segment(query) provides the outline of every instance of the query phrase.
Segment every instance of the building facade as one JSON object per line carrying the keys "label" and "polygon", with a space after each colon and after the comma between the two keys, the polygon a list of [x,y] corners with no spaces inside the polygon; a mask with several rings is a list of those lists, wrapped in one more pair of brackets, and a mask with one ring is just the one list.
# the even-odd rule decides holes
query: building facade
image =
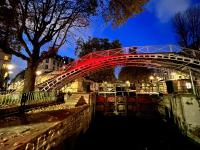
{"label": "building facade", "polygon": [[0,48],[0,69],[6,69],[10,62],[11,62],[11,58],[12,58],[10,54],[5,54]]}
{"label": "building facade", "polygon": [[10,69],[13,69],[10,67],[12,67],[10,63],[11,63],[11,61],[12,55],[4,53],[0,48],[0,90],[2,90],[6,89],[8,80],[9,80],[9,73],[11,73]]}
{"label": "building facade", "polygon": [[55,55],[54,57],[48,58],[43,60],[39,65],[37,71],[39,71],[41,73],[46,73],[51,72],[55,70],[57,70],[64,65],[69,63],[73,61],[75,59],[70,58],[65,56],[66,57],[63,57],[59,55]]}

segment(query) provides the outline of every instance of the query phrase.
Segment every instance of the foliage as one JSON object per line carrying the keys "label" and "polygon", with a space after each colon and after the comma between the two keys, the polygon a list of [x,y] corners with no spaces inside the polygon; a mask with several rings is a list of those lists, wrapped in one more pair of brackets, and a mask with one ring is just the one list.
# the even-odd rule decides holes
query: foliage
{"label": "foliage", "polygon": [[143,81],[147,82],[149,81],[149,77],[153,72],[154,70],[153,69],[149,69],[144,67],[123,67],[120,72],[119,75],[119,80],[125,81],[129,80],[128,81],[132,82],[136,82],[140,81],[139,82],[143,80]]}
{"label": "foliage", "polygon": [[[115,40],[111,42],[107,39],[93,38],[89,38],[88,41],[85,42],[83,39],[79,39],[77,42],[77,46],[75,50],[77,56],[80,57],[81,57],[92,52],[94,52],[104,50],[119,48],[121,47],[119,40]],[[114,69],[107,69],[109,70],[100,71],[102,72],[97,72],[91,75],[90,76],[89,78],[93,80],[98,82],[107,81],[113,81],[115,80]]]}
{"label": "foliage", "polygon": [[[24,91],[30,91],[34,90],[35,76],[36,78],[35,72],[39,63],[44,59],[56,54],[59,48],[65,43],[67,34],[71,28],[79,27],[83,27],[87,26],[89,21],[89,17],[94,14],[96,7],[93,0],[89,0],[81,1],[80,0],[72,1],[62,0],[64,1],[54,0],[44,0],[40,1],[24,0],[17,0],[16,5],[12,6],[12,0],[8,0],[0,5],[7,10],[12,10],[16,13],[13,13],[11,18],[6,18],[4,10],[2,13],[2,18],[0,23],[3,31],[8,31],[9,34],[8,36],[3,34],[1,34],[3,38],[1,38],[0,43],[0,47],[3,51],[7,53],[11,53],[27,61],[27,70],[25,76],[25,82]],[[10,40],[2,40],[4,39],[8,39],[12,38],[9,35],[12,35],[12,31],[16,35],[14,39],[18,41],[23,48],[21,50],[10,47],[9,41]],[[41,53],[41,47],[47,43],[50,47],[46,53]],[[14,27],[10,26],[9,30],[7,26],[9,22],[15,23]],[[12,40],[10,43],[13,43]]]}
{"label": "foliage", "polygon": [[[4,45],[9,45],[10,48],[19,50],[20,46],[17,36],[17,31],[16,33],[17,27],[17,11],[16,13],[17,1],[15,0],[9,0],[10,4],[7,3],[6,0],[1,0],[0,3],[0,46],[1,44],[0,48],[4,48],[6,46]],[[7,51],[7,53],[12,53],[9,51]]]}
{"label": "foliage", "polygon": [[9,77],[8,73],[6,76],[7,69],[2,69],[4,68],[0,69],[0,90],[5,90],[6,88]]}
{"label": "foliage", "polygon": [[121,46],[120,42],[118,41],[120,40],[115,40],[111,42],[108,39],[94,38],[89,37],[88,41],[85,42],[82,38],[78,39],[77,43],[77,47],[75,49],[75,54],[79,57],[81,57],[92,52],[100,51],[103,50],[107,50],[111,49],[120,48]]}
{"label": "foliage", "polygon": [[105,20],[106,21],[108,22],[111,21],[113,26],[116,27],[124,23],[131,17],[141,12],[143,8],[142,6],[148,2],[148,0],[111,0],[107,1],[103,0],[100,0],[100,2],[102,5],[102,13]]}
{"label": "foliage", "polygon": [[178,13],[174,16],[173,21],[174,28],[178,37],[178,42],[181,46],[198,50],[200,49],[200,5],[196,5],[190,8],[185,11],[181,12]]}
{"label": "foliage", "polygon": [[116,78],[114,74],[114,69],[112,68],[113,69],[108,69],[100,71],[94,73],[89,75],[87,78],[96,82],[100,83],[104,81],[111,82],[115,82],[116,80]]}
{"label": "foliage", "polygon": [[[27,69],[25,75],[25,82],[24,91],[34,91],[35,76],[36,78],[35,72],[39,64],[42,60],[50,57],[56,54],[61,46],[66,42],[67,36],[72,28],[84,27],[88,26],[90,20],[90,16],[98,14],[98,12],[103,14],[104,18],[107,22],[111,21],[115,27],[123,23],[130,17],[134,14],[140,12],[146,0],[115,0],[117,1],[111,0],[107,1],[103,0],[75,0],[71,1],[67,0],[42,0],[38,1],[30,0],[0,0],[0,47],[4,52],[16,55],[27,62]],[[41,53],[42,48],[44,45],[48,45],[48,51],[45,53]]]}

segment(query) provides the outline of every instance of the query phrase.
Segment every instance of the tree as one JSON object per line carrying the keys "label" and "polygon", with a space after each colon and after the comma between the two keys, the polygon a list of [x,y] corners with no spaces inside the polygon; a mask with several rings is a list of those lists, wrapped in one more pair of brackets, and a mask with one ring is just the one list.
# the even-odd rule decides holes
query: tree
{"label": "tree", "polygon": [[119,80],[125,81],[136,82],[143,80],[143,81],[147,82],[149,81],[149,77],[154,71],[153,69],[149,69],[144,67],[123,67],[120,72],[119,75]]}
{"label": "tree", "polygon": [[107,1],[103,0],[99,0],[99,2],[101,6],[102,9],[101,14],[103,14],[104,19],[108,22],[109,21],[111,21],[113,26],[116,27],[124,23],[131,17],[141,12],[143,8],[142,6],[148,2],[148,0],[111,0]]}
{"label": "tree", "polygon": [[[13,31],[16,33],[16,38],[20,43],[24,48],[20,51],[12,47],[8,47],[9,40],[10,36],[4,36],[6,40],[0,40],[0,48],[2,48],[4,52],[11,53],[21,58],[27,62],[27,69],[25,74],[24,91],[34,91],[34,86],[36,74],[35,73],[39,63],[44,59],[49,57],[55,54],[58,50],[65,42],[68,31],[73,27],[84,27],[88,25],[88,20],[90,15],[92,15],[95,11],[96,6],[93,0],[77,1],[44,0],[40,1],[26,0],[18,0],[17,6],[15,7],[11,5],[11,1],[5,2],[3,6],[6,8],[13,10],[17,10],[16,13],[15,18],[11,18],[11,21],[16,23],[16,26],[9,28],[11,30],[8,30],[6,25],[9,20],[6,22],[1,22],[2,26],[4,30]],[[50,47],[46,53],[41,53],[41,49],[46,43]]]}
{"label": "tree", "polygon": [[5,90],[7,87],[7,83],[9,79],[9,77],[8,70],[3,68],[1,69],[0,70],[0,90]]}
{"label": "tree", "polygon": [[[81,57],[92,52],[94,52],[104,50],[119,48],[121,47],[119,40],[115,40],[111,42],[107,39],[93,38],[90,37],[86,43],[83,39],[79,39],[77,42],[77,46],[75,50],[76,55],[79,57]],[[107,70],[106,70],[92,74],[89,78],[97,82],[108,81],[113,81],[115,80],[114,69],[109,69]]]}
{"label": "tree", "polygon": [[[39,64],[42,60],[50,57],[56,53],[62,45],[66,42],[66,38],[71,28],[79,27],[83,27],[87,26],[89,22],[90,16],[98,14],[97,12],[103,12],[103,15],[106,21],[112,21],[114,25],[118,25],[125,22],[132,15],[141,11],[144,4],[147,0],[123,0],[123,2],[119,0],[114,1],[114,0],[107,1],[101,0],[75,0],[71,1],[67,0],[42,0],[38,1],[34,0],[1,0],[0,5],[0,47],[4,52],[16,55],[27,62],[27,67],[25,75],[24,90],[26,92],[34,90],[34,85],[36,76],[35,72]],[[41,53],[42,49],[46,44],[49,47],[47,53]],[[103,11],[106,9],[107,7],[107,11]]]}
{"label": "tree", "polygon": [[15,49],[19,50],[20,46],[19,42],[17,38],[17,32],[15,32],[17,29],[17,7],[16,9],[18,2],[15,0],[9,0],[10,4],[7,3],[6,0],[1,0],[0,3],[0,46],[1,44],[0,48],[3,49],[4,49],[6,45],[9,45],[10,49]]}
{"label": "tree", "polygon": [[187,48],[191,48],[196,50],[200,50],[200,5],[196,5],[190,8],[185,11],[177,13],[174,17],[173,19],[173,23],[175,31],[178,37],[178,43],[181,44],[179,45]]}

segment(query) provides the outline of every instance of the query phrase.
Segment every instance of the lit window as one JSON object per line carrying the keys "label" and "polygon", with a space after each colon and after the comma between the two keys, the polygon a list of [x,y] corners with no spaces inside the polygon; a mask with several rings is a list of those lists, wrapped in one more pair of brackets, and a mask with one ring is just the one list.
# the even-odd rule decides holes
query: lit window
{"label": "lit window", "polygon": [[186,83],[186,87],[187,89],[191,89],[192,88],[191,83],[187,82]]}
{"label": "lit window", "polygon": [[4,58],[5,61],[9,60],[9,56],[5,55]]}

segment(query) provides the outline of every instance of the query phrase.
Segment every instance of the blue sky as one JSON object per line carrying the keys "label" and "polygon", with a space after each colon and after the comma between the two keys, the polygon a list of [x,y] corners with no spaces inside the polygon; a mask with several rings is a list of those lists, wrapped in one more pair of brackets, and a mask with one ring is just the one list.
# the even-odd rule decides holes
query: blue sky
{"label": "blue sky", "polygon": [[[101,17],[94,17],[92,23],[88,28],[84,29],[74,30],[73,34],[68,42],[60,49],[59,54],[65,56],[69,56],[75,58],[74,52],[75,42],[79,37],[86,39],[90,36],[93,37],[107,38],[111,40],[117,39],[121,42],[124,47],[128,46],[141,45],[157,45],[172,44],[176,44],[176,37],[173,31],[173,28],[171,23],[171,19],[177,12],[185,10],[195,4],[200,2],[199,0],[151,0],[146,6],[145,4],[144,12],[132,17],[124,24],[117,28],[112,28],[111,24],[105,24]],[[13,57],[13,63],[17,66],[14,71],[14,75],[24,68],[26,67],[26,63],[17,58]]]}

